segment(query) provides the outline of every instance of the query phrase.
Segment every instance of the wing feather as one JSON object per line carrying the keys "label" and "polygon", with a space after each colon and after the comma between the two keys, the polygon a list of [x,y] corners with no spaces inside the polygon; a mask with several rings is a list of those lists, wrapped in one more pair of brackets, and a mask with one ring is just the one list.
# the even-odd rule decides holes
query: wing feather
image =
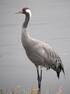
{"label": "wing feather", "polygon": [[[57,64],[57,63],[61,62],[61,59],[60,58],[50,46],[46,43],[39,41],[40,42],[37,41],[36,43],[36,40],[34,45],[31,46],[33,47],[30,47],[30,48],[26,50],[27,55],[32,62],[36,65],[41,65],[47,67],[47,68],[52,67],[54,69]],[[34,43],[34,40],[33,41]]]}

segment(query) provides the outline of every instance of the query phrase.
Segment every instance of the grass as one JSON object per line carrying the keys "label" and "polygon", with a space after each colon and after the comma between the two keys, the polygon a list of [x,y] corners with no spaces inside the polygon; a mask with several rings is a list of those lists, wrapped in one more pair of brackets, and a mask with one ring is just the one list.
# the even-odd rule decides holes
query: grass
{"label": "grass", "polygon": [[3,89],[0,89],[0,94],[4,94],[3,91]]}
{"label": "grass", "polygon": [[[15,88],[10,92],[10,94],[21,94],[21,92],[20,92],[20,87],[17,87]],[[38,94],[38,89],[32,88],[30,91],[30,92],[26,93],[25,94]],[[56,94],[65,94],[63,93],[63,89],[60,87]],[[4,93],[4,90],[3,89],[0,89],[0,94],[8,94],[7,92],[6,93]],[[24,93],[23,93],[24,94]]]}

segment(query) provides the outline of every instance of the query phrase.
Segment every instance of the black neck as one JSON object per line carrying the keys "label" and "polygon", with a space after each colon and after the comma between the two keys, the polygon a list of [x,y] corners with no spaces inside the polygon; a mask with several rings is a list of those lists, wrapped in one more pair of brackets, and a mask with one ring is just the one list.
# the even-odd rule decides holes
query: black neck
{"label": "black neck", "polygon": [[26,16],[23,26],[23,28],[27,28],[30,17],[30,15],[28,13],[24,15]]}

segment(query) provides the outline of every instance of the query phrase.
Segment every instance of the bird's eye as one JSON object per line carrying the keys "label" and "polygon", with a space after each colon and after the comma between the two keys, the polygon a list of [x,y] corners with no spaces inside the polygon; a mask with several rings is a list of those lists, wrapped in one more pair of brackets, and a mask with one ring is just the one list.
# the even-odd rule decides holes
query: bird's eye
{"label": "bird's eye", "polygon": [[25,12],[25,9],[22,9],[22,12]]}

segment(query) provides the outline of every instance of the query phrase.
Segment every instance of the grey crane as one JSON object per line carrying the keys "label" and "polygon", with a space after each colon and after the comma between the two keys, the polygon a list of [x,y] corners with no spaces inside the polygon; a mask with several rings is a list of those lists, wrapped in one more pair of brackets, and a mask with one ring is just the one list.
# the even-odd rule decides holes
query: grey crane
{"label": "grey crane", "polygon": [[[28,34],[27,29],[28,24],[31,17],[31,10],[28,8],[24,8],[20,11],[16,13],[18,13],[25,14],[25,20],[22,26],[22,34],[21,38],[22,44],[25,49],[25,51],[28,57],[36,67],[37,71],[38,88],[39,92],[38,94],[40,94],[41,88],[42,73],[42,67],[43,67],[47,68],[47,70],[51,68],[52,69],[57,73],[57,76],[59,79],[60,73],[62,70],[64,74],[65,74],[63,65],[61,59],[57,53],[48,45],[48,43],[38,40],[33,38]],[[41,67],[39,67],[40,65]]]}

